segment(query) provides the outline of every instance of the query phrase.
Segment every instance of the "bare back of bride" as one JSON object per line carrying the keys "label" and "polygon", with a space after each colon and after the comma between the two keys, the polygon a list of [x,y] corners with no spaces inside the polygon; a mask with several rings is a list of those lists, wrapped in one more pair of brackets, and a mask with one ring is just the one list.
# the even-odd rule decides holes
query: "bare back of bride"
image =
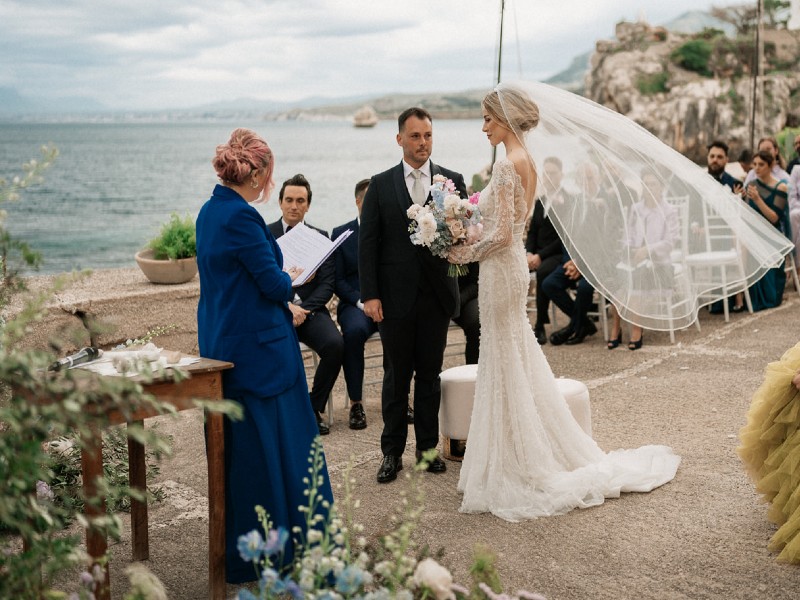
{"label": "bare back of bride", "polygon": [[503,144],[507,156],[496,161],[489,184],[481,194],[479,203],[484,225],[483,239],[474,245],[455,247],[448,258],[458,264],[480,260],[479,304],[481,327],[480,351],[473,413],[458,488],[463,494],[461,512],[489,512],[509,521],[537,518],[601,504],[605,498],[618,496],[622,492],[647,492],[673,479],[681,459],[665,446],[648,446],[605,453],[574,419],[556,383],[555,377],[534,335],[526,310],[529,276],[523,240],[526,218],[530,214],[536,186],[536,173],[523,136],[537,125],[539,118],[538,106],[523,89],[501,84],[483,100],[484,129],[492,145]]}

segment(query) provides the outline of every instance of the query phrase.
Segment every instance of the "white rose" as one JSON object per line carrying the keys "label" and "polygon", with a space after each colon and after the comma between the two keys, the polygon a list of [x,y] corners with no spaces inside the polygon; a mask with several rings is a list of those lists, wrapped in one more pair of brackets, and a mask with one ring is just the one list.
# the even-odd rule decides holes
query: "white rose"
{"label": "white rose", "polygon": [[447,195],[444,200],[444,206],[445,212],[449,215],[455,216],[457,212],[460,207],[461,200],[459,196],[455,195]]}
{"label": "white rose", "polygon": [[434,240],[436,235],[437,227],[436,221],[432,214],[429,213],[421,215],[418,221],[419,229],[418,235],[421,242],[426,246],[431,244]]}
{"label": "white rose", "polygon": [[413,203],[407,210],[407,217],[411,219],[416,220],[419,213],[423,207],[417,204]]}
{"label": "white rose", "polygon": [[434,594],[437,600],[454,600],[455,596],[451,588],[453,581],[452,576],[448,570],[431,558],[426,558],[418,564],[413,577],[415,583],[418,587],[425,586]]}

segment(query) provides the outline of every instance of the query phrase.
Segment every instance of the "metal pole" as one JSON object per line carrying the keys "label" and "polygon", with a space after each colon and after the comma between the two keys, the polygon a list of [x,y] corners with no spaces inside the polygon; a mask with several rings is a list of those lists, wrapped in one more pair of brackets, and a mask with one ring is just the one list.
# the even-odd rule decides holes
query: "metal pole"
{"label": "metal pole", "polygon": [[[500,25],[498,49],[498,57],[496,73],[495,85],[499,85],[501,78],[502,53],[503,43],[503,33],[504,11],[504,0],[501,0],[500,5]],[[492,151],[491,164],[493,165],[496,159],[496,146],[492,146]]]}
{"label": "metal pole", "polygon": [[[757,0],[755,36],[753,72],[751,102],[750,129],[750,142],[749,146],[752,151],[755,151],[757,106],[759,99],[759,92],[761,69],[761,36],[762,4],[763,0]],[[763,104],[763,94],[762,96],[762,106]]]}

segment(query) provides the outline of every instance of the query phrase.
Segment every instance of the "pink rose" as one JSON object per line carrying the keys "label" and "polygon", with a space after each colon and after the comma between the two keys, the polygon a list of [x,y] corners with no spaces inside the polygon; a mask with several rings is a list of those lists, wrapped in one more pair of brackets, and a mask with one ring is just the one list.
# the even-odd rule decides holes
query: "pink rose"
{"label": "pink rose", "polygon": [[480,193],[481,192],[474,192],[469,198],[469,203],[473,205],[477,205],[479,201]]}
{"label": "pink rose", "polygon": [[451,234],[454,240],[459,240],[463,238],[465,234],[465,230],[463,225],[460,220],[454,220],[450,222],[449,221],[448,226]]}

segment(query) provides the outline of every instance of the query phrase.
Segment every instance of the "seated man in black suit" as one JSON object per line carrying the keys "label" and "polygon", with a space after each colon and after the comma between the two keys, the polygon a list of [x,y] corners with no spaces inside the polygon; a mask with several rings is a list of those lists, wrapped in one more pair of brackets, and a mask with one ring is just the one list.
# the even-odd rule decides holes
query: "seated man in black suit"
{"label": "seated man in black suit", "polygon": [[[326,306],[332,297],[334,289],[335,271],[334,257],[329,257],[319,268],[311,280],[295,288],[295,299],[289,303],[299,340],[317,353],[320,360],[314,379],[310,395],[320,434],[325,436],[330,430],[321,417],[342,365],[343,339],[331,317]],[[279,204],[283,217],[268,226],[276,240],[292,227],[303,222],[311,203],[312,194],[309,182],[301,173],[283,182],[279,195]],[[327,232],[314,228],[327,237]]]}
{"label": "seated man in black suit", "polygon": [[545,193],[536,200],[526,239],[527,258],[529,270],[536,273],[536,319],[534,331],[538,343],[543,346],[547,341],[544,324],[549,323],[548,311],[551,301],[541,287],[544,281],[562,262],[562,243],[551,221],[544,213],[544,203],[547,198],[554,202],[562,198],[564,194],[561,188],[561,183],[563,178],[562,163],[558,157],[547,157],[543,163],[544,175],[541,182]]}
{"label": "seated man in black suit", "polygon": [[376,322],[365,315],[361,299],[358,266],[358,246],[360,214],[364,196],[370,183],[370,179],[364,179],[355,186],[355,201],[359,217],[332,230],[334,240],[348,229],[353,232],[335,251],[335,292],[339,299],[337,310],[337,319],[342,332],[344,343],[343,370],[349,398],[351,402],[349,420],[349,428],[357,430],[366,428],[367,422],[362,403],[363,384],[365,364],[364,359],[364,350],[367,339],[379,330]]}
{"label": "seated man in black suit", "polygon": [[465,359],[466,364],[478,364],[479,353],[480,326],[478,304],[479,262],[468,264],[468,272],[458,278],[460,302],[460,314],[452,320],[461,327],[466,338]]}

